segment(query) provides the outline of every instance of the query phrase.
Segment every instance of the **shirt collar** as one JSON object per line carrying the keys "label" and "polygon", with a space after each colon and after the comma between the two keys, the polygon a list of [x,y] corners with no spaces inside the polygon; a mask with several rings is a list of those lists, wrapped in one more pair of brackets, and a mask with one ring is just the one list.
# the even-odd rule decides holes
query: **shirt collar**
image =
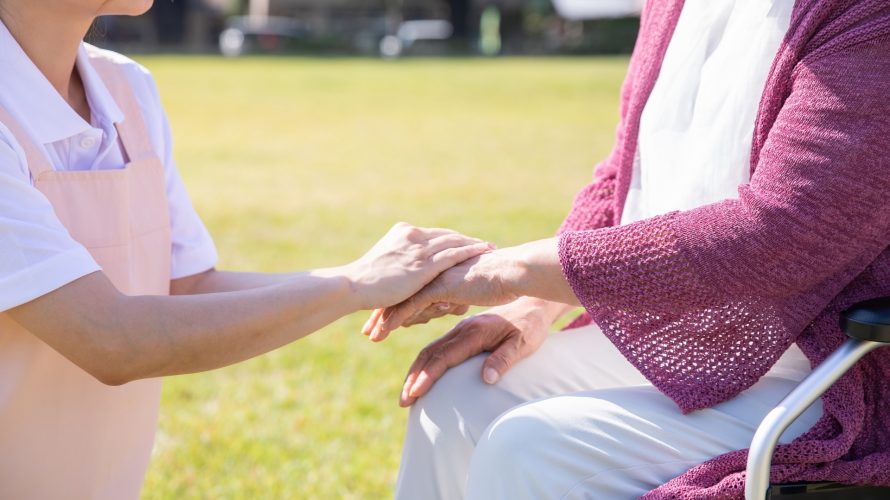
{"label": "shirt collar", "polygon": [[124,114],[115,101],[109,90],[91,62],[85,44],[82,42],[79,48],[76,65],[82,80],[91,109],[93,120],[103,124],[109,124],[121,123],[124,119]]}
{"label": "shirt collar", "polygon": [[[16,76],[0,78],[0,104],[21,123],[38,144],[48,144],[73,137],[93,127],[77,114],[55,89],[28,57],[3,23],[0,21],[0,74]],[[78,52],[76,66],[83,83],[94,121],[101,126],[123,121],[123,114],[90,62],[85,47],[82,42]]]}

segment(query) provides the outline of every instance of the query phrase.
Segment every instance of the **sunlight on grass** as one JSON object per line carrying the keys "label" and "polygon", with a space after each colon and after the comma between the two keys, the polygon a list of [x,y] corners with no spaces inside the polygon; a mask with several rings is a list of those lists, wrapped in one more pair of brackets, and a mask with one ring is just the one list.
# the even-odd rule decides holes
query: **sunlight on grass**
{"label": "sunlight on grass", "polygon": [[[223,269],[285,271],[342,264],[360,255],[396,221],[454,228],[504,246],[553,235],[576,192],[589,180],[593,165],[609,151],[617,118],[617,93],[627,63],[624,58],[410,60],[391,62],[373,60],[260,58],[231,60],[185,57],[144,57],[139,60],[154,72],[173,127],[179,167],[197,208],[217,240]],[[370,345],[358,331],[365,317],[355,314],[298,343],[249,362],[207,374],[170,378],[165,384],[159,434],[143,497],[148,499],[229,498],[390,498],[398,465],[405,413],[395,405],[402,378],[416,351],[456,322],[448,320],[399,332],[383,345]]]}

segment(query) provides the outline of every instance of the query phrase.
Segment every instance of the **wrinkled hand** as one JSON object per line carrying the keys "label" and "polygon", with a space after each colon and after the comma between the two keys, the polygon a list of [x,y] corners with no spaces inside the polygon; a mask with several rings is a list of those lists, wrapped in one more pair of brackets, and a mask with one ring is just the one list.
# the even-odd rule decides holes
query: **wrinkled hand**
{"label": "wrinkled hand", "polygon": [[520,273],[516,268],[517,262],[511,249],[493,251],[469,259],[443,272],[420,291],[398,304],[373,313],[363,331],[368,332],[371,340],[377,342],[384,340],[390,332],[399,327],[426,321],[430,318],[451,311],[465,313],[468,305],[494,306],[510,303],[518,298],[519,294],[514,291],[514,286]]}
{"label": "wrinkled hand", "polygon": [[[453,315],[460,316],[466,314],[470,307],[469,305],[455,304],[440,302],[431,305],[422,311],[416,313],[402,323],[401,327],[408,327],[420,324],[425,324],[434,319],[448,315]],[[366,336],[370,336],[381,319],[384,312],[383,308],[374,309],[362,329],[362,333]]]}
{"label": "wrinkled hand", "polygon": [[490,244],[444,229],[414,227],[405,223],[398,223],[362,257],[345,267],[345,273],[357,295],[356,299],[360,309],[370,309],[390,306],[399,303],[418,292],[428,283],[445,270],[493,249]]}
{"label": "wrinkled hand", "polygon": [[481,375],[485,383],[494,384],[517,362],[535,352],[546,339],[554,317],[539,305],[537,299],[524,298],[509,304],[492,308],[485,312],[465,319],[445,335],[434,341],[421,351],[409,370],[400,397],[399,404],[404,407],[412,405],[416,399],[426,394],[437,380],[449,369],[482,352],[491,352],[484,362]]}
{"label": "wrinkled hand", "polygon": [[418,323],[449,312],[464,313],[468,305],[479,305],[494,306],[508,303],[522,296],[535,297],[556,303],[578,306],[579,302],[563,273],[559,255],[557,238],[550,238],[490,252],[470,259],[446,271],[415,295],[398,304],[383,311],[375,311],[363,330],[374,341],[381,341],[394,329],[404,325]]}

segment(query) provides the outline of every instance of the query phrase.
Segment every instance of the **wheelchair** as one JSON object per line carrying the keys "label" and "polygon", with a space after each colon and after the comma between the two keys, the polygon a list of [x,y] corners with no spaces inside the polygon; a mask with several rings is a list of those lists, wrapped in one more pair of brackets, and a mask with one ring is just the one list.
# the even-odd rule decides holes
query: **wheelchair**
{"label": "wheelchair", "polygon": [[829,482],[771,485],[769,479],[771,460],[779,438],[791,423],[795,420],[862,357],[873,350],[890,344],[890,296],[858,303],[842,313],[840,323],[848,339],[793,390],[762,420],[752,440],[746,468],[745,500],[864,500],[890,499],[890,487],[854,486]]}

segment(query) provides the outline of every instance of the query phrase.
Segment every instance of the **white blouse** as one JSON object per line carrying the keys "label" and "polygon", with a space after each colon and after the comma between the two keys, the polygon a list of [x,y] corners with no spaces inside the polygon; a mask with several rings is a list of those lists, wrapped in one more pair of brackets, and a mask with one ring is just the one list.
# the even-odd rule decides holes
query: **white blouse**
{"label": "white blouse", "polygon": [[636,156],[630,188],[621,219],[623,224],[678,210],[686,210],[738,196],[738,186],[750,181],[750,153],[755,119],[767,76],[782,40],[788,30],[795,0],[686,0],[654,87],[642,113]]}
{"label": "white blouse", "polygon": [[[30,60],[4,25],[0,22],[0,103],[22,126],[37,145],[42,146],[47,157],[56,170],[122,169],[124,161],[114,122],[125,118],[89,61],[84,48],[78,54],[77,65],[92,113],[92,120],[88,123],[74,111]],[[48,200],[33,186],[22,148],[6,126],[0,123],[0,312],[37,298],[100,268],[88,252],[70,236],[57,217]],[[122,56],[117,56],[136,95],[153,145],[164,165],[172,233],[172,277],[180,278],[208,270],[216,264],[217,256],[214,243],[190,201],[173,160],[170,129],[153,80],[145,68]]]}

